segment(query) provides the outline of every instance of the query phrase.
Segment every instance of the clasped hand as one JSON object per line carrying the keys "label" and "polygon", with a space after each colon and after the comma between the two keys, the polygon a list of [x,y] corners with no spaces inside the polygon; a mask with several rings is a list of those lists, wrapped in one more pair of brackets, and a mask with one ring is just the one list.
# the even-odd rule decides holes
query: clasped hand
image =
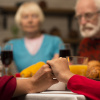
{"label": "clasped hand", "polygon": [[[45,90],[51,86],[52,85],[60,81],[61,82],[67,83],[68,81],[74,74],[70,72],[67,60],[65,59],[67,58],[57,58],[59,59],[55,59],[47,61],[47,64],[41,67],[36,74],[32,77],[33,85],[35,86],[35,90],[37,90],[34,92],[40,92]],[[57,79],[52,79],[55,78]]]}

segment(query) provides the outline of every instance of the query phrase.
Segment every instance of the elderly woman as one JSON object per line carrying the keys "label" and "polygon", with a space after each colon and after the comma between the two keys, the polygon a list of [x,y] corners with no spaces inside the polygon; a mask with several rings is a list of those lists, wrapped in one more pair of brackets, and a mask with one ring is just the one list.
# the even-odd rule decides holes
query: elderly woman
{"label": "elderly woman", "polygon": [[47,60],[51,60],[51,59],[59,57],[59,44],[63,43],[61,42],[63,41],[59,38],[55,36],[51,36],[49,35],[43,34],[40,32],[41,28],[41,26],[44,20],[44,16],[42,11],[41,9],[36,3],[32,2],[27,2],[23,4],[22,4],[20,8],[18,10],[15,16],[15,19],[16,23],[23,32],[24,34],[24,38],[13,40],[12,40],[8,42],[13,44],[13,49],[14,61],[16,65],[19,72],[20,72],[24,69],[31,65],[36,63],[40,61],[46,62]]}

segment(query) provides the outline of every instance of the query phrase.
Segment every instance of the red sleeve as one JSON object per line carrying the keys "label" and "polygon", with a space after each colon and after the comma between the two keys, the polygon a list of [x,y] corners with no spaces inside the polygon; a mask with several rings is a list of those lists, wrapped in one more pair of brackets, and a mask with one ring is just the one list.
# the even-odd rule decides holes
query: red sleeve
{"label": "red sleeve", "polygon": [[100,81],[95,81],[87,78],[83,76],[75,75],[74,76],[69,79],[71,80],[69,80],[67,85],[68,89],[69,89],[75,93],[81,94],[84,95],[89,98],[93,100],[100,100]]}
{"label": "red sleeve", "polygon": [[5,77],[0,77],[0,100],[11,100],[11,99],[16,88],[16,78],[15,78],[12,76],[3,76]]}

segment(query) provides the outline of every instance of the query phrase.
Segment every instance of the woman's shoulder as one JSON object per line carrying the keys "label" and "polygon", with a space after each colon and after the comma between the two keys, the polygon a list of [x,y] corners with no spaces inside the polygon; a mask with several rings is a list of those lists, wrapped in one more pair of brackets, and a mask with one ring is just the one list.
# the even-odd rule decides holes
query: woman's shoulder
{"label": "woman's shoulder", "polygon": [[9,43],[13,43],[14,44],[19,43],[23,41],[23,38],[18,38],[20,39],[13,39],[8,42]]}

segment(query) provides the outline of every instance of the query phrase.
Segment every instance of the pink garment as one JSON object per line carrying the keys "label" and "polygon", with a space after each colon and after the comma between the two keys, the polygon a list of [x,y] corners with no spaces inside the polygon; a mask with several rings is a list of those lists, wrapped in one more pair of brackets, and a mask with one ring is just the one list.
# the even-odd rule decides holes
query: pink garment
{"label": "pink garment", "polygon": [[37,53],[41,46],[44,38],[44,35],[41,35],[40,37],[33,39],[25,38],[25,45],[27,49],[30,54],[35,55]]}

